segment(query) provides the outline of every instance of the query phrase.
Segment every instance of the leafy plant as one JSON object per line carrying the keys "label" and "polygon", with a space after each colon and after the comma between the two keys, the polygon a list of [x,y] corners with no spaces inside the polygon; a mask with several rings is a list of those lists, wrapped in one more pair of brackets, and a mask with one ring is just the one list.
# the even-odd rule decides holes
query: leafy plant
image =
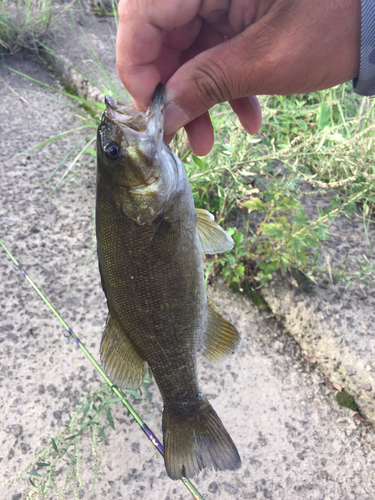
{"label": "leafy plant", "polygon": [[[91,463],[93,470],[93,485],[95,482],[97,473],[104,453],[105,429],[107,425],[115,429],[110,407],[112,397],[111,390],[104,384],[101,388],[84,397],[83,403],[76,407],[69,423],[36,454],[32,462],[28,463],[10,482],[20,479],[31,482],[32,487],[27,499],[40,498],[49,498],[50,494],[55,494],[57,498],[63,498],[68,487],[72,487],[76,498],[78,498],[78,489],[82,484],[81,467],[82,463],[83,447],[87,445],[83,438],[90,434],[90,444],[93,458]],[[103,415],[106,421],[103,421]]]}
{"label": "leafy plant", "polygon": [[[357,270],[345,268],[334,270],[322,257],[322,242],[330,237],[329,226],[339,215],[354,216],[363,208],[365,232],[367,236],[375,198],[374,154],[372,146],[374,126],[372,125],[374,106],[372,102],[355,96],[347,84],[330,90],[303,96],[278,96],[263,98],[264,126],[261,133],[250,139],[239,125],[234,115],[221,104],[213,119],[217,141],[212,152],[203,161],[188,155],[185,162],[197,206],[214,211],[218,222],[223,222],[228,227],[234,226],[244,234],[240,250],[234,250],[226,254],[225,259],[217,257],[218,266],[210,262],[210,272],[221,267],[226,281],[239,289],[267,286],[277,269],[285,273],[295,268],[315,283],[321,277],[331,282],[336,276],[349,285],[356,279],[368,278],[375,269],[370,247],[368,256],[363,256],[363,262],[355,260]],[[302,200],[323,194],[328,204],[327,208],[310,210]]]}
{"label": "leafy plant", "polygon": [[117,9],[118,1],[114,0],[93,0],[89,1],[91,11],[95,13],[95,15],[102,17],[103,16],[109,16],[117,18]]}
{"label": "leafy plant", "polygon": [[247,255],[244,242],[244,235],[239,231],[232,227],[227,230],[229,235],[233,237],[235,245],[234,249],[226,253],[225,257],[219,260],[222,264],[222,273],[225,279],[228,284],[236,284],[239,290],[242,291],[241,286],[242,283],[246,277],[246,271],[245,266],[247,259]]}
{"label": "leafy plant", "polygon": [[[90,463],[92,470],[92,485],[94,489],[98,471],[105,452],[104,444],[108,440],[107,436],[109,428],[115,429],[115,425],[111,410],[111,405],[117,402],[122,398],[114,397],[111,388],[103,383],[100,388],[82,397],[84,401],[75,408],[68,424],[37,453],[31,462],[26,465],[16,476],[7,482],[12,482],[20,479],[25,481],[29,481],[32,487],[27,498],[31,500],[35,498],[40,499],[49,498],[52,493],[59,499],[66,498],[68,487],[73,490],[75,498],[79,498],[78,490],[82,485],[81,469],[84,455],[88,448],[91,449],[92,459]],[[141,393],[134,391],[125,391],[137,399],[142,398]],[[144,383],[145,390],[149,392],[147,387]],[[147,378],[148,383],[152,380]]]}

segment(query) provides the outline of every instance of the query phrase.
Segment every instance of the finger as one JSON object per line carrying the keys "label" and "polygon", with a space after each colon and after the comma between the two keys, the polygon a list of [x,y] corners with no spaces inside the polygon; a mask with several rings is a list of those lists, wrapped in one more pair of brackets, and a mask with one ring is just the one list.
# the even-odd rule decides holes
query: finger
{"label": "finger", "polygon": [[[204,22],[203,22],[199,33],[192,44],[180,55],[180,61],[183,63],[193,59],[201,53],[206,51],[224,42],[224,38],[223,35]],[[181,120],[181,111],[179,107],[175,107],[172,101],[166,108],[165,122],[164,125],[166,134],[170,134],[176,132],[182,125],[186,125],[190,121],[197,116],[191,117],[188,113],[184,114]],[[168,102],[168,83],[167,81],[166,90],[166,102]]]}
{"label": "finger", "polygon": [[165,134],[164,139],[169,145],[170,143],[173,139],[175,135],[176,134],[169,134],[171,135],[166,135]]}
{"label": "finger", "polygon": [[181,66],[179,58],[180,52],[167,47],[164,44],[161,48],[159,57],[155,60],[154,64],[157,68],[159,72],[160,78],[160,82],[164,85],[168,80],[177,70]]}
{"label": "finger", "polygon": [[[158,68],[154,63],[160,55],[162,47],[162,31],[147,24],[137,36],[133,46],[131,31],[126,29],[126,25],[119,24],[116,42],[117,50],[116,58],[117,70],[121,80],[125,87],[137,102],[141,108],[146,109],[151,99],[153,92],[160,80],[160,72]],[[135,52],[135,46],[138,47],[138,52]]]}
{"label": "finger", "polygon": [[[205,113],[184,126],[186,130],[191,148],[194,153],[199,156],[204,156],[210,152],[213,146],[214,140],[214,133],[209,113]],[[247,132],[251,134],[255,134],[259,131],[262,121],[261,108],[258,99],[254,96],[228,101],[233,110],[237,115],[242,125]],[[164,137],[168,144],[171,142],[175,134],[173,133]]]}
{"label": "finger", "polygon": [[237,115],[243,127],[248,133],[253,134],[257,133],[261,127],[262,121],[262,117],[261,108],[258,99],[254,96],[250,96],[248,97],[231,100],[228,101],[233,110]]}
{"label": "finger", "polygon": [[224,42],[225,41],[225,37],[222,33],[215,29],[205,22],[201,20],[201,25],[200,29],[195,38],[189,46],[181,53],[180,60],[181,63],[184,63],[191,59],[192,59],[201,53],[207,50]]}
{"label": "finger", "polygon": [[[209,113],[205,113],[188,124],[185,127],[187,133],[190,146],[194,154],[198,156],[203,156],[207,154],[211,151],[214,141],[214,133]],[[164,140],[169,144],[174,138],[175,134],[164,135]]]}
{"label": "finger", "polygon": [[210,117],[208,112],[205,113],[188,123],[185,127],[187,133],[190,146],[194,154],[198,156],[203,156],[209,153],[213,147],[214,141],[214,132]]}
{"label": "finger", "polygon": [[[193,21],[200,4],[199,0],[191,0],[187,2],[180,0],[157,2],[122,0],[119,5],[119,25],[116,44],[117,48],[117,68],[121,79],[125,86],[142,108],[147,108],[153,92],[161,77],[161,73],[157,62],[162,53],[163,41],[163,32],[181,28]],[[164,54],[170,62],[172,61],[173,67],[168,71],[168,62],[163,62],[162,69],[163,75],[170,74],[175,69],[176,53],[176,47],[172,45]]]}
{"label": "finger", "polygon": [[202,23],[201,17],[195,16],[190,22],[181,27],[168,32],[166,30],[164,33],[164,44],[172,49],[182,51],[187,49],[193,42],[198,35],[200,31]]}
{"label": "finger", "polygon": [[[241,37],[236,37],[207,49],[189,60],[174,73],[166,85],[165,133],[172,133],[209,109],[216,103],[247,96],[249,92],[245,83],[247,79],[247,67],[243,58],[244,52],[248,53],[248,49],[245,45]],[[256,78],[255,71],[252,80]],[[240,114],[244,119],[245,113]],[[193,51],[193,46],[188,50]]]}
{"label": "finger", "polygon": [[160,73],[160,80],[164,85],[172,75],[181,65],[181,51],[185,51],[189,46],[193,44],[195,39],[199,34],[202,23],[201,19],[199,17],[195,17],[191,22],[179,29],[174,30],[171,32],[163,32],[163,43],[160,54],[155,63]]}

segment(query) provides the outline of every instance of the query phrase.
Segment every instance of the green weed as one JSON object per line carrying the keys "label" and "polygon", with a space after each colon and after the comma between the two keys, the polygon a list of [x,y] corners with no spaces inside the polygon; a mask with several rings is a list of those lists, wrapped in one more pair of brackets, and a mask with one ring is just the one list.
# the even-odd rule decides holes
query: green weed
{"label": "green weed", "polygon": [[[83,480],[81,470],[84,455],[90,453],[92,458],[89,462],[92,469],[92,488],[94,489],[96,479],[105,451],[105,443],[108,439],[109,428],[115,430],[115,424],[110,407],[121,399],[114,397],[112,389],[103,383],[100,388],[82,397],[83,401],[74,410],[73,415],[69,416],[70,420],[59,433],[41,448],[30,462],[13,478],[5,482],[5,484],[19,480],[28,481],[32,487],[27,496],[27,500],[50,498],[51,494],[58,499],[65,499],[69,493],[70,498],[79,498],[79,488],[83,486]],[[137,391],[125,391],[137,399],[144,397]],[[148,386],[144,385],[147,401],[150,397]],[[147,376],[147,382],[152,380]]]}
{"label": "green weed", "polygon": [[39,47],[39,43],[45,38],[50,26],[62,12],[66,10],[75,0],[66,6],[62,8],[58,14],[53,15],[53,11],[55,6],[53,0],[0,0],[0,52],[14,53],[23,48],[38,52]]}
{"label": "green weed", "polygon": [[91,0],[89,2],[91,11],[95,13],[96,16],[103,17],[108,16],[113,17],[117,20],[118,15],[117,12],[117,8],[118,0]]}
{"label": "green weed", "polygon": [[336,393],[336,400],[339,406],[341,407],[348,408],[353,411],[356,411],[358,408],[353,397],[350,395],[342,391]]}
{"label": "green weed", "polygon": [[[340,214],[351,217],[363,210],[364,229],[367,236],[375,198],[375,158],[373,150],[374,106],[372,101],[355,95],[348,84],[305,96],[274,96],[261,99],[264,118],[262,130],[257,136],[250,138],[242,129],[233,113],[222,104],[212,115],[216,140],[213,151],[204,159],[188,155],[185,164],[192,185],[195,204],[215,213],[217,221],[223,223],[239,241],[240,247],[215,260],[218,265],[210,263],[210,272],[221,271],[226,281],[235,288],[252,290],[269,284],[278,269],[283,273],[295,269],[316,283],[322,277],[328,281],[338,278],[350,285],[354,280],[368,278],[375,270],[369,246],[369,257],[364,256],[362,262],[355,258],[356,271],[345,266],[340,269],[332,269],[322,257],[321,243],[330,237],[329,227]],[[318,195],[324,195],[325,208],[309,209],[306,201]],[[238,230],[245,236],[242,240]]]}
{"label": "green weed", "polygon": [[[104,386],[84,397],[83,403],[76,407],[69,423],[34,456],[33,461],[29,463],[13,478],[9,482],[21,480],[30,482],[32,488],[28,495],[28,499],[37,499],[49,498],[52,493],[59,499],[64,498],[68,488],[73,488],[74,497],[78,499],[78,489],[82,484],[81,466],[84,448],[91,447],[92,455],[91,465],[93,469],[93,484],[95,484],[96,477],[104,452],[104,444],[106,440],[105,429],[109,424],[114,430],[114,424],[111,412],[110,405],[112,394],[108,386]],[[89,444],[85,439],[89,436]]]}

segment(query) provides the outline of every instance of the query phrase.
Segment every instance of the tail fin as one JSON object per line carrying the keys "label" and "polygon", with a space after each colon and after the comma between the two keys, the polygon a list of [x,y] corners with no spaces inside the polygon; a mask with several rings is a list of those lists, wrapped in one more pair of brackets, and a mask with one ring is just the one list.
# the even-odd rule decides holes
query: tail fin
{"label": "tail fin", "polygon": [[235,445],[227,432],[218,416],[206,398],[202,397],[200,409],[194,415],[182,420],[180,416],[176,418],[171,410],[165,407],[163,413],[163,422],[164,452],[165,466],[170,479],[179,479],[183,476],[187,478],[194,476],[204,468],[212,468],[216,470],[235,470],[241,467],[241,460]]}

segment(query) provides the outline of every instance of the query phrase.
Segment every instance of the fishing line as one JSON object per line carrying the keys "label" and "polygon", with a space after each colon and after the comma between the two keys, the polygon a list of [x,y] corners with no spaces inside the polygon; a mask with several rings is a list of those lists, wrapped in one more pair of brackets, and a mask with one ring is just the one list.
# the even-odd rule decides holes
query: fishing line
{"label": "fishing line", "polygon": [[[69,335],[76,343],[93,365],[102,377],[106,383],[116,395],[132,416],[146,435],[147,437],[159,453],[164,457],[164,452],[163,445],[136,412],[126,398],[124,392],[113,384],[107,376],[99,364],[65,321],[33,281],[0,239],[0,244],[3,248],[14,264],[37,294],[56,317]],[[195,500],[205,500],[188,478],[182,477],[182,481]]]}

